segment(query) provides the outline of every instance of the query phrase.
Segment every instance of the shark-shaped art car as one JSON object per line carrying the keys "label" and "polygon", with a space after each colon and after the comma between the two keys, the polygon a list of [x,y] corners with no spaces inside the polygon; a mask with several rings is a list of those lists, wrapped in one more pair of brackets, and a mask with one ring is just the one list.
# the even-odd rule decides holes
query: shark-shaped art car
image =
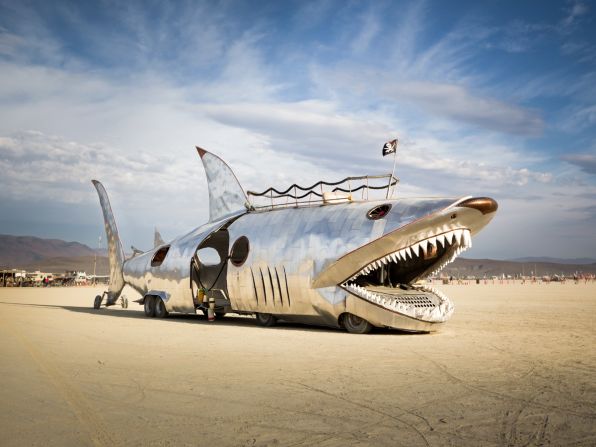
{"label": "shark-shaped art car", "polygon": [[[125,285],[129,285],[141,295],[139,302],[148,317],[165,317],[171,312],[198,313],[221,316],[229,312],[255,315],[258,323],[268,327],[280,320],[344,328],[350,333],[367,333],[373,326],[419,332],[435,331],[450,318],[454,309],[452,301],[442,292],[426,285],[428,277],[439,271],[472,244],[472,237],[493,219],[498,205],[493,199],[484,197],[443,198],[392,198],[397,181],[393,175],[381,176],[351,177],[337,183],[320,182],[308,188],[293,185],[284,192],[271,188],[261,193],[245,192],[227,164],[210,152],[197,148],[205,169],[208,182],[210,219],[207,223],[167,243],[159,244],[151,250],[125,259],[114,218],[105,189],[100,182],[93,180],[102,207],[107,238],[111,280],[108,290],[96,298],[95,307],[115,305]],[[382,197],[369,198],[374,192]]]}

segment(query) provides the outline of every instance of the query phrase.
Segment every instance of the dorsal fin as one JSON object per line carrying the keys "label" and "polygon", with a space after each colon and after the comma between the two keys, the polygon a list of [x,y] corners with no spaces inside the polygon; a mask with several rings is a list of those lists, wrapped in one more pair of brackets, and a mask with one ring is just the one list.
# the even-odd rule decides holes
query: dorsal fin
{"label": "dorsal fin", "polygon": [[154,248],[156,248],[160,246],[165,244],[165,243],[160,233],[156,227],[154,230]]}
{"label": "dorsal fin", "polygon": [[133,254],[132,256],[134,257],[140,254],[144,253],[144,251],[137,248],[133,245],[130,246],[132,247],[130,247],[133,252]]}
{"label": "dorsal fin", "polygon": [[215,155],[199,147],[196,147],[204,166],[207,178],[209,191],[209,198],[210,220],[212,222],[219,220],[225,216],[250,209],[250,203],[244,191],[230,167],[221,159]]}

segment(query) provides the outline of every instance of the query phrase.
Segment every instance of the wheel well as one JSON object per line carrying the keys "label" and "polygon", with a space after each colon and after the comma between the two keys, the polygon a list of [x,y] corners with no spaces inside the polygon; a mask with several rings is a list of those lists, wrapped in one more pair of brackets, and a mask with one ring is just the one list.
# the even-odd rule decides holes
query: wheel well
{"label": "wheel well", "polygon": [[146,298],[151,297],[153,297],[157,299],[163,299],[162,297],[156,294],[151,293],[147,293],[149,294],[144,295],[142,299],[140,300],[140,304],[144,305]]}

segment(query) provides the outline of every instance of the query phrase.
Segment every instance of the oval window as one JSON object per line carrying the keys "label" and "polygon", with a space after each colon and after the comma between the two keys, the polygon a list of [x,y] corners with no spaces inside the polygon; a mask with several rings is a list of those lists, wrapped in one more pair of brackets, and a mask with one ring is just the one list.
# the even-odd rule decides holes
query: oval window
{"label": "oval window", "polygon": [[199,260],[203,265],[208,266],[213,266],[217,265],[221,263],[221,258],[218,252],[215,248],[211,247],[205,247],[200,249],[196,252]]}
{"label": "oval window", "polygon": [[377,220],[382,218],[386,216],[389,212],[391,208],[391,204],[384,204],[373,208],[367,213],[367,217],[372,220]]}
{"label": "oval window", "polygon": [[248,256],[249,252],[249,241],[246,236],[242,236],[236,240],[233,245],[230,254],[230,260],[233,265],[238,267],[244,264]]}
{"label": "oval window", "polygon": [[152,267],[156,267],[161,265],[165,259],[170,247],[170,245],[159,248],[155,253],[151,261],[151,265]]}

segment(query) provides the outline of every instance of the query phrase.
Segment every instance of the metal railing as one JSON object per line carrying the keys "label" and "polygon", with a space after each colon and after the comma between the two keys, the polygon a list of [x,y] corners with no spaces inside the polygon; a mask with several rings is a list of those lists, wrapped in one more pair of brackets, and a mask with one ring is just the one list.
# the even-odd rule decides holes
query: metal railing
{"label": "metal railing", "polygon": [[[320,181],[310,186],[306,187],[294,184],[282,191],[272,187],[261,192],[247,191],[248,196],[255,209],[298,206],[307,206],[356,200],[364,201],[392,197],[399,179],[390,174],[372,175],[348,177],[336,182]],[[371,193],[384,192],[384,197],[371,197]],[[354,196],[358,193],[358,197]]]}

